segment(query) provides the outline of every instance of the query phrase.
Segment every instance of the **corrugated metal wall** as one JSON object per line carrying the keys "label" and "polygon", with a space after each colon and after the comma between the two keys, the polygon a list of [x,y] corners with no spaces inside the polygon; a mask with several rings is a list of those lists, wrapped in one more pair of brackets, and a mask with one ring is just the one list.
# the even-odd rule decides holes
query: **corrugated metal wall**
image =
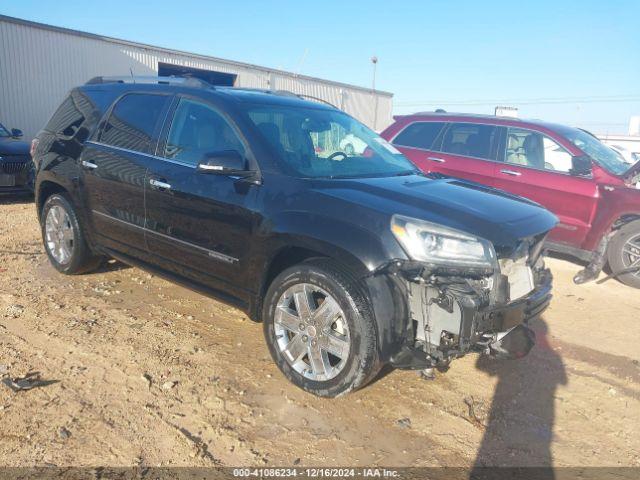
{"label": "corrugated metal wall", "polygon": [[[341,108],[372,128],[380,130],[392,122],[392,95],[385,92],[376,92],[366,89],[246,64],[141,45],[42,25],[0,16],[0,120],[6,127],[23,129],[26,138],[34,137],[62,100],[67,91],[74,86],[85,83],[90,78],[102,75],[128,75],[131,69],[135,75],[157,75],[158,62],[237,74],[236,86],[243,87],[280,89],[321,98]],[[377,117],[374,122],[375,101],[378,102]]]}

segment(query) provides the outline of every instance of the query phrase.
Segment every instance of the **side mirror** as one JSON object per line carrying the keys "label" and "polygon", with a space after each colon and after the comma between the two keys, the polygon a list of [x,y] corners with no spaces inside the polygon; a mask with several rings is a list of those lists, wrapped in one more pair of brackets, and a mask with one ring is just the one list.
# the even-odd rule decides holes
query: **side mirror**
{"label": "side mirror", "polygon": [[572,167],[569,173],[574,176],[592,176],[592,162],[590,157],[586,155],[582,155],[580,156],[572,156]]}
{"label": "side mirror", "polygon": [[15,138],[20,138],[23,136],[23,132],[19,129],[13,128],[11,131],[11,136]]}
{"label": "side mirror", "polygon": [[247,162],[245,157],[235,150],[226,150],[222,151],[207,153],[198,165],[197,172],[218,175],[222,175],[244,177],[250,176],[254,172],[246,170]]}

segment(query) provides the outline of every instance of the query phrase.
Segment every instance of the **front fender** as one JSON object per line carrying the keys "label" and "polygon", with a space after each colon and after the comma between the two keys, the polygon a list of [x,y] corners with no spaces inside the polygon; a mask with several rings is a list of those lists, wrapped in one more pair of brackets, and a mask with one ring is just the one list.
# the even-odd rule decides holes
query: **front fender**
{"label": "front fender", "polygon": [[265,261],[272,257],[274,253],[283,248],[292,246],[314,251],[342,263],[358,277],[364,277],[374,272],[380,267],[395,259],[408,259],[387,226],[381,232],[373,232],[363,227],[336,217],[330,217],[315,213],[301,212],[284,212],[272,218],[261,230],[259,237],[263,237],[269,247],[265,253]]}
{"label": "front fender", "polygon": [[583,243],[582,249],[591,251],[596,250],[602,238],[608,234],[621,219],[626,218],[633,218],[640,217],[640,190],[624,187],[617,186],[612,189],[601,189],[601,193],[602,197],[599,202],[597,211],[591,228]]}
{"label": "front fender", "polygon": [[[351,272],[357,279],[361,280],[368,295],[372,310],[376,319],[380,359],[385,362],[401,347],[407,337],[407,331],[410,327],[405,299],[406,295],[396,280],[386,273],[380,271],[393,260],[407,260],[406,256],[387,227],[384,232],[374,233],[360,226],[337,218],[303,212],[285,212],[272,219],[268,225],[264,225],[258,239],[259,244],[269,245],[263,252],[263,258],[254,265],[258,271],[254,272],[261,279],[259,292],[263,292],[267,287],[266,283],[271,261],[280,253],[292,248],[313,252],[333,259]],[[257,315],[260,306],[260,301],[257,297],[254,307]]]}

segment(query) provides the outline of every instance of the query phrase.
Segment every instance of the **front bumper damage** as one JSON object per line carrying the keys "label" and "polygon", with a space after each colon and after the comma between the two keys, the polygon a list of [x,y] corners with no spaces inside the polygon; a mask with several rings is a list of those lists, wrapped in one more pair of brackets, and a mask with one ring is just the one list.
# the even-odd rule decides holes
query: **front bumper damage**
{"label": "front bumper damage", "polygon": [[544,312],[551,301],[552,274],[545,266],[538,250],[534,256],[524,255],[514,260],[526,270],[530,287],[525,289],[503,272],[472,272],[466,276],[461,272],[434,272],[410,262],[396,262],[391,273],[406,303],[405,314],[407,319],[401,341],[397,343],[387,359],[396,368],[413,369],[446,368],[452,360],[473,351],[485,353],[500,358],[519,358],[525,356],[535,344],[535,334],[527,325]]}

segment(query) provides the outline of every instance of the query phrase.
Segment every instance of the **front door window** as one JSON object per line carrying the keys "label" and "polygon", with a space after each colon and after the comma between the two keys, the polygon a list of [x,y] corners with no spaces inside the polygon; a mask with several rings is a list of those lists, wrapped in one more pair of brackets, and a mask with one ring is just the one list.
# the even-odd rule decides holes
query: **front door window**
{"label": "front door window", "polygon": [[181,99],[175,113],[163,154],[165,158],[178,161],[196,166],[207,154],[228,150],[235,150],[244,155],[245,150],[242,143],[233,129],[223,117],[206,104],[188,99]]}
{"label": "front door window", "polygon": [[523,129],[509,128],[507,137],[505,161],[511,164],[558,172],[569,173],[572,167],[572,155],[556,142],[550,138],[538,132]]}

